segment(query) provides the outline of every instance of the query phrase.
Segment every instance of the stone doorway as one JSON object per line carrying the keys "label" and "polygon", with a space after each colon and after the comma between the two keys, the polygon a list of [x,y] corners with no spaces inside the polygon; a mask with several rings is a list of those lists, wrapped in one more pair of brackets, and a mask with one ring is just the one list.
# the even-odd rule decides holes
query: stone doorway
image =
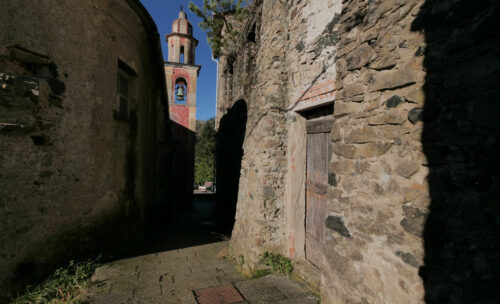
{"label": "stone doorway", "polygon": [[328,165],[330,161],[332,150],[330,138],[330,134],[334,121],[330,111],[331,106],[327,108],[321,108],[308,111],[306,126],[306,176],[305,187],[306,191],[305,214],[305,255],[306,259],[318,268],[322,268],[322,258],[323,252],[325,221],[327,214],[326,205],[328,185]]}

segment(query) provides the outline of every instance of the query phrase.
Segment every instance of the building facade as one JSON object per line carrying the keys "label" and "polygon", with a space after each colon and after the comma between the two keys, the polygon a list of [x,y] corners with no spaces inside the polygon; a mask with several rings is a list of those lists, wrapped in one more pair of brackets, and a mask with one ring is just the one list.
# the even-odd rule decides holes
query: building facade
{"label": "building facade", "polygon": [[143,229],[167,202],[164,195],[169,176],[162,165],[170,160],[166,152],[168,112],[163,65],[158,33],[154,22],[138,0],[58,1],[57,5],[49,1],[34,2],[27,6],[23,2],[6,0],[0,13],[0,24],[3,29],[0,36],[0,303],[27,284],[33,282],[72,259],[94,255],[112,248],[122,249],[135,244],[140,238]]}
{"label": "building facade", "polygon": [[218,99],[218,136],[230,135],[237,125],[233,117],[245,117],[245,125],[237,128],[242,132],[240,163],[237,188],[225,189],[218,183],[218,193],[236,190],[236,220],[232,234],[232,247],[236,256],[244,256],[245,265],[250,269],[259,263],[264,251],[278,252],[296,261],[296,271],[320,289],[323,303],[492,303],[498,300],[494,287],[499,278],[499,225],[498,192],[499,186],[498,159],[493,153],[499,146],[500,129],[495,117],[499,62],[496,24],[500,20],[498,3],[489,1],[470,3],[466,1],[369,1],[355,0],[295,1],[256,0],[234,48],[224,50],[219,60]]}

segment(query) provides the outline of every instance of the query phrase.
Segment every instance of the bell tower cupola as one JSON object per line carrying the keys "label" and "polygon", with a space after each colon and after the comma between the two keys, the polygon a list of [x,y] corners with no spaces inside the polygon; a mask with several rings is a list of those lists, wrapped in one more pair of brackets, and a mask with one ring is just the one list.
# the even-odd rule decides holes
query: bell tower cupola
{"label": "bell tower cupola", "polygon": [[168,61],[173,62],[191,64],[195,64],[195,48],[198,44],[198,40],[193,37],[193,28],[187,18],[187,14],[181,9],[178,18],[173,21],[172,26],[172,32],[166,36],[168,45]]}

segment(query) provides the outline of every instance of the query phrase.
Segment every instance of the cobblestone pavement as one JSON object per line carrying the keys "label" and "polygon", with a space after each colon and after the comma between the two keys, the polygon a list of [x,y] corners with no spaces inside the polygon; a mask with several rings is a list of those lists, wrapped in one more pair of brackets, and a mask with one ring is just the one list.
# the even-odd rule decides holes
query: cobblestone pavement
{"label": "cobblestone pavement", "polygon": [[[255,279],[248,279],[237,271],[234,264],[223,258],[229,251],[229,243],[226,241],[168,251],[125,259],[106,264],[97,269],[93,277],[98,286],[92,293],[90,303],[159,303],[194,304],[198,303],[195,295],[196,291],[205,288],[231,284],[239,291],[245,300],[243,303],[313,304],[319,302],[308,286],[301,284],[283,276],[271,275]],[[224,304],[228,303],[219,301],[210,304]]]}

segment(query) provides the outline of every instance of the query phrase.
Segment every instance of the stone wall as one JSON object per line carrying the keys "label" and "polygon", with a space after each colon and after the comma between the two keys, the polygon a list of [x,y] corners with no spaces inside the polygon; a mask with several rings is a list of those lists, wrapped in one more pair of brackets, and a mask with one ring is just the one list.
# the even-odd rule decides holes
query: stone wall
{"label": "stone wall", "polygon": [[[322,303],[494,303],[493,286],[498,283],[499,259],[498,159],[495,155],[499,142],[499,127],[495,120],[499,61],[498,26],[499,14],[498,1],[481,1],[473,4],[466,1],[366,1],[362,0],[326,1],[292,1],[262,0],[241,33],[240,47],[220,58],[219,78],[218,118],[222,119],[235,100],[245,99],[248,111],[238,192],[236,220],[232,236],[235,255],[243,255],[250,269],[257,263],[259,254],[267,250],[278,251],[302,263],[305,258],[304,248],[306,139],[306,110],[321,106],[327,109],[333,103],[332,155],[328,170],[327,212],[324,216],[326,229],[320,269]],[[249,41],[248,34],[255,28],[256,42]]]}
{"label": "stone wall", "polygon": [[[286,15],[275,14],[286,9],[286,5],[277,1],[257,1],[253,15],[248,21],[241,34],[244,38],[238,50],[230,50],[228,55],[222,57],[219,67],[219,94],[218,115],[218,124],[225,120],[224,116],[235,104],[248,113],[237,113],[236,117],[246,117],[246,126],[242,130],[245,134],[244,145],[233,149],[242,149],[241,166],[237,196],[236,222],[233,231],[233,246],[236,252],[242,253],[247,261],[256,260],[262,248],[266,248],[273,251],[282,247],[285,233],[283,225],[284,182],[286,170],[286,120],[284,112],[286,97],[286,88],[282,85],[286,80],[286,66],[284,61],[286,50],[282,46],[286,44]],[[217,205],[221,204],[220,198],[222,193],[233,190],[221,186],[221,175],[217,174]],[[224,164],[219,161],[217,170],[225,172]],[[235,196],[232,201],[223,201],[223,205],[235,205]],[[232,130],[231,126],[226,124],[225,129]],[[219,132],[219,138],[226,136]],[[225,156],[217,155],[218,159]]]}
{"label": "stone wall", "polygon": [[[165,178],[165,172],[155,171],[158,152],[167,150],[156,144],[164,141],[167,112],[162,61],[157,30],[151,18],[138,1],[109,0],[103,1],[38,1],[27,5],[18,1],[5,1],[0,13],[0,165],[0,298],[6,298],[27,283],[31,282],[72,258],[96,254],[100,251],[133,243],[145,219],[156,213],[163,192],[157,191],[156,177]],[[117,76],[119,67],[130,77],[129,106],[126,117],[120,116],[117,92]]]}
{"label": "stone wall", "polygon": [[[334,302],[371,303],[419,303],[423,301],[424,288],[417,269],[423,264],[424,252],[422,235],[425,221],[425,215],[430,202],[427,177],[429,170],[421,142],[423,124],[418,113],[424,102],[422,87],[425,82],[423,60],[424,34],[412,31],[411,25],[422,1],[347,1],[343,4],[341,16],[333,29],[338,35],[336,66],[337,70],[336,82],[337,88],[334,109],[335,124],[332,131],[333,153],[329,173],[335,177],[336,185],[330,189],[328,204],[328,219],[340,224],[331,226],[325,245],[325,264],[322,293],[324,297]],[[341,233],[344,228],[349,233]]]}

